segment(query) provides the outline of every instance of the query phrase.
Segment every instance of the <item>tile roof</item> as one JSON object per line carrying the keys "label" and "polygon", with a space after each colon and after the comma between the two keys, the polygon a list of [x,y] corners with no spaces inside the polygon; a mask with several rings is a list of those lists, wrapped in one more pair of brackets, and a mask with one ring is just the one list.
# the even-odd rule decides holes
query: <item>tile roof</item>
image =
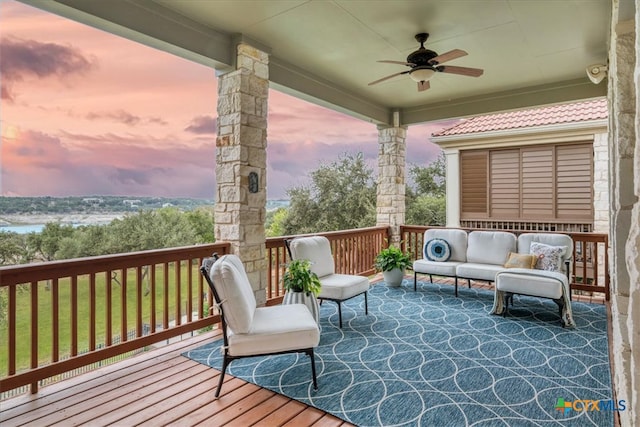
{"label": "tile roof", "polygon": [[576,103],[552,105],[544,107],[478,116],[463,120],[456,125],[432,134],[433,137],[456,135],[471,134],[492,131],[497,131],[517,129],[557,124],[604,119],[608,117],[607,98],[599,98]]}

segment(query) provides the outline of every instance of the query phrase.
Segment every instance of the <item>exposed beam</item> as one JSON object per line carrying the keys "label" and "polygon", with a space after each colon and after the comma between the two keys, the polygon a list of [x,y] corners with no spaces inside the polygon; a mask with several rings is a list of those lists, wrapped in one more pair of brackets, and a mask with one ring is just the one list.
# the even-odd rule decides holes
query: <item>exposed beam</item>
{"label": "exposed beam", "polygon": [[343,113],[376,124],[392,124],[392,112],[391,108],[376,104],[361,97],[355,95],[344,88],[340,87],[329,81],[278,58],[272,56],[269,61],[269,79],[273,84],[274,88],[302,99]]}
{"label": "exposed beam", "polygon": [[233,36],[221,33],[178,14],[150,0],[105,0],[101,1],[81,0],[19,0],[25,3],[91,26],[184,58],[220,70],[224,70],[234,66],[235,56],[233,46]]}
{"label": "exposed beam", "polygon": [[603,96],[607,96],[607,85],[605,81],[597,85],[590,82],[586,76],[582,78],[545,85],[535,86],[465,98],[434,104],[403,109],[402,112],[403,124],[409,125],[439,120],[476,115],[483,115],[493,112],[511,110],[550,104],[575,101]]}

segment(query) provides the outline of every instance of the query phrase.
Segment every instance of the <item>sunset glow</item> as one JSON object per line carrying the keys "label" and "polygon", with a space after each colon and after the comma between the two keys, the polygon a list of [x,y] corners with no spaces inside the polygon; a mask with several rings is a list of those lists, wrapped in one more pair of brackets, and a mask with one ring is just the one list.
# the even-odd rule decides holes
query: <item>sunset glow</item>
{"label": "sunset glow", "polygon": [[[215,70],[14,1],[0,1],[0,65],[2,96],[0,108],[2,133],[1,162],[1,194],[26,196],[113,195],[188,197],[214,198],[215,140],[217,85]],[[343,153],[362,152],[374,168],[377,155],[377,129],[374,125],[271,90],[269,101],[268,158],[268,198],[283,198],[293,182],[298,184],[322,162],[332,161]],[[439,148],[428,141],[430,134],[441,128],[443,124],[428,124],[409,128],[407,156],[413,164],[426,165],[437,156]]]}

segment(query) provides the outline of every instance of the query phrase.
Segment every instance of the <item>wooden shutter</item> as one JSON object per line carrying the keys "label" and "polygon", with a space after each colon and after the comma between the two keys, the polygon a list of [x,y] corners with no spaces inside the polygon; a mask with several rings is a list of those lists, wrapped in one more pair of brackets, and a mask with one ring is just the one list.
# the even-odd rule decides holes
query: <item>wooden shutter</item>
{"label": "wooden shutter", "polygon": [[513,150],[497,150],[490,153],[490,182],[489,186],[490,196],[490,217],[498,219],[510,219],[519,218],[520,214],[520,152],[517,148]]}
{"label": "wooden shutter", "polygon": [[554,146],[544,146],[538,147],[523,148],[521,153],[522,163],[522,218],[528,220],[548,220],[554,218],[554,164],[553,160]]}
{"label": "wooden shutter", "polygon": [[592,193],[593,161],[593,151],[592,144],[586,144],[564,145],[556,147],[557,215],[558,219],[580,220],[591,221],[593,217],[593,197]]}
{"label": "wooden shutter", "polygon": [[487,207],[488,152],[464,151],[460,153],[460,182],[461,187],[460,191],[461,199],[461,219],[478,218],[486,218],[488,214]]}

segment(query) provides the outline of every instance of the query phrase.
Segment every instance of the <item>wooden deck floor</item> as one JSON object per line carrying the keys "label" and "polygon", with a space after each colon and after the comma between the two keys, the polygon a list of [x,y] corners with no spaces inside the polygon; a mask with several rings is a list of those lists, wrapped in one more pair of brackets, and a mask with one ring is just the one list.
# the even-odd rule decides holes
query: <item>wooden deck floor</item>
{"label": "wooden deck floor", "polygon": [[1,427],[18,426],[68,426],[79,425],[102,426],[112,425],[121,426],[159,426],[163,425],[186,426],[204,425],[213,426],[352,426],[339,419],[314,408],[226,374],[221,397],[216,400],[213,396],[220,372],[179,355],[184,351],[197,347],[214,338],[219,332],[212,332],[150,351],[127,360],[43,388],[35,395],[25,395],[0,402],[0,423]]}

